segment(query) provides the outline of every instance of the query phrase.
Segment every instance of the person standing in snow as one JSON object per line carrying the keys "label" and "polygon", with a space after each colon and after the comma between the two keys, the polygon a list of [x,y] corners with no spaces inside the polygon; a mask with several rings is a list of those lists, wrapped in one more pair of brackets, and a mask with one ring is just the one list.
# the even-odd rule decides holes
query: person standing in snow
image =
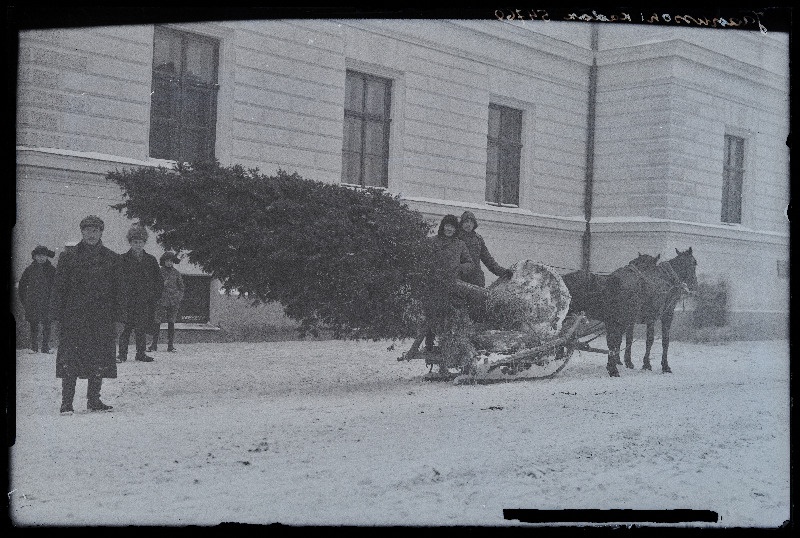
{"label": "person standing in snow", "polygon": [[62,395],[61,414],[72,415],[77,378],[87,379],[87,410],[92,411],[105,411],[113,408],[99,400],[103,378],[117,378],[117,369],[114,357],[116,336],[122,329],[118,298],[119,272],[119,255],[103,245],[101,239],[105,223],[98,217],[90,214],[80,222],[82,241],[73,248],[62,253],[58,260],[54,290],[54,313],[59,325],[59,343],[56,358],[56,377],[62,379]]}
{"label": "person standing in snow", "polygon": [[18,295],[24,310],[24,315],[30,326],[30,350],[35,353],[39,350],[38,341],[39,325],[42,325],[42,340],[41,349],[42,353],[50,353],[49,346],[51,331],[51,323],[50,306],[53,287],[55,280],[56,270],[48,258],[53,258],[56,254],[45,246],[39,245],[32,252],[33,262],[24,270],[18,285]]}
{"label": "person standing in snow", "polygon": [[465,243],[474,262],[472,270],[467,273],[463,279],[468,283],[484,287],[486,283],[484,272],[481,268],[481,262],[494,274],[499,277],[510,278],[514,273],[498,264],[489,252],[481,235],[475,231],[478,225],[477,221],[473,213],[469,211],[464,211],[459,222],[458,237]]}
{"label": "person standing in snow", "polygon": [[159,302],[154,321],[154,329],[152,342],[148,351],[153,352],[157,351],[161,323],[166,322],[168,326],[168,352],[175,352],[174,343],[174,335],[177,313],[185,292],[185,285],[181,274],[173,265],[180,263],[176,253],[167,251],[159,259],[161,275],[163,282],[163,291]]}
{"label": "person standing in snow", "polygon": [[[458,217],[449,214],[444,216],[440,223],[437,234],[429,239],[433,247],[434,252],[437,257],[437,262],[446,269],[453,282],[462,279],[474,269],[474,262],[470,255],[466,244],[457,237]],[[432,351],[434,347],[435,333],[428,327],[425,339],[426,351]]]}
{"label": "person standing in snow", "polygon": [[135,360],[145,362],[153,362],[153,358],[146,355],[146,334],[153,332],[153,323],[156,306],[161,297],[164,284],[158,262],[154,256],[143,250],[148,237],[147,229],[139,225],[133,225],[126,235],[131,248],[121,256],[120,303],[125,326],[119,339],[119,350],[116,362],[126,362],[131,332],[135,332],[136,355]]}

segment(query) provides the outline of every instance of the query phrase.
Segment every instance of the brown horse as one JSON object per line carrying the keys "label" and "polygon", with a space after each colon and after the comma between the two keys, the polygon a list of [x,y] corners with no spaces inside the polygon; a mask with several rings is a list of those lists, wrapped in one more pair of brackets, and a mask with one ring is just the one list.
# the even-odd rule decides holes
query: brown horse
{"label": "brown horse", "polygon": [[[571,295],[570,307],[568,315],[581,313],[591,320],[602,321],[607,317],[607,310],[609,306],[605,293],[605,289],[610,275],[599,274],[581,270],[566,274],[562,277]],[[645,270],[655,267],[661,255],[653,256],[646,254],[638,253],[638,257],[630,261],[628,265],[633,265],[640,270]],[[626,333],[626,357],[630,355],[629,351],[633,341],[633,324]],[[617,357],[617,364],[623,363]]]}
{"label": "brown horse", "polygon": [[647,338],[643,369],[651,369],[649,356],[653,341],[655,321],[660,319],[662,330],[662,372],[671,373],[667,358],[669,343],[669,335],[676,304],[684,291],[696,288],[696,261],[690,248],[683,252],[676,250],[677,256],[670,260],[656,264],[630,264],[613,272],[608,276],[603,293],[605,305],[603,321],[606,327],[608,350],[607,370],[612,377],[620,376],[617,369],[622,335],[626,333],[626,366],[634,368],[630,358],[629,344],[632,340],[633,325],[637,323],[647,324]]}

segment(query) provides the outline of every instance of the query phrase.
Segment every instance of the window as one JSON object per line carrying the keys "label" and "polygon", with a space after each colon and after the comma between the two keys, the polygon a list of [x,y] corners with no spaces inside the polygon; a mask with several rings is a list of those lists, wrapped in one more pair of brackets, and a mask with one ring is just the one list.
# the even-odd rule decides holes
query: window
{"label": "window", "polygon": [[219,45],[217,40],[197,35],[156,26],[154,34],[150,139],[150,157],[186,162],[201,161],[214,161]]}
{"label": "window", "polygon": [[389,128],[390,124],[391,80],[354,71],[347,70],[345,84],[344,129],[344,136],[342,154],[342,183],[365,186],[388,187]]}
{"label": "window", "polygon": [[211,276],[201,275],[182,275],[185,286],[185,291],[183,300],[179,308],[177,319],[178,322],[189,323],[207,323],[210,319],[210,290]]}
{"label": "window", "polygon": [[489,104],[489,111],[486,180],[486,201],[492,204],[517,206],[519,202],[519,184],[521,149],[522,111],[507,107],[494,104]]}
{"label": "window", "polygon": [[744,171],[744,139],[730,135],[725,135],[725,152],[722,201],[721,221],[727,223],[741,223],[742,190]]}

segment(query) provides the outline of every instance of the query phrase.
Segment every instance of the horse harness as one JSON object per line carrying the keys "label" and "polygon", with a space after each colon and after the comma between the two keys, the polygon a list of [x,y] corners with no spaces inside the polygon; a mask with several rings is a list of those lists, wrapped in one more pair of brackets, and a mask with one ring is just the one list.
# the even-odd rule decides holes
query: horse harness
{"label": "horse harness", "polygon": [[[683,293],[684,291],[688,292],[688,287],[686,283],[682,281],[670,264],[668,260],[660,263],[656,266],[659,271],[664,274],[671,285],[666,291],[667,294],[678,289]],[[627,267],[631,269],[636,275],[646,283],[648,283],[658,288],[663,288],[663,286],[654,282],[654,280],[648,277],[634,264],[629,264]]]}

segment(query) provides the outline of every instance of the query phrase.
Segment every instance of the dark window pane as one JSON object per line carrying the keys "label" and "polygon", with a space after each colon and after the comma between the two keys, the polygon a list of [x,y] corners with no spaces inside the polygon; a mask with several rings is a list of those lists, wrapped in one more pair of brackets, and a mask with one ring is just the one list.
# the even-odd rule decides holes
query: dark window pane
{"label": "dark window pane", "polygon": [[208,84],[212,84],[216,83],[215,63],[216,56],[215,49],[215,44],[208,41],[193,38],[187,39],[186,52],[186,64],[184,76],[191,80]]}
{"label": "dark window pane", "polygon": [[185,97],[184,104],[184,120],[188,126],[206,126],[208,123],[209,116],[212,111],[211,94],[208,90],[200,90],[188,88],[184,92]]}
{"label": "dark window pane", "polygon": [[503,196],[502,203],[507,204],[518,204],[519,186],[519,174],[520,152],[518,147],[509,147],[504,150],[503,155],[504,166],[503,166],[502,189]]}
{"label": "dark window pane", "polygon": [[364,98],[363,94],[364,90],[364,82],[363,78],[351,72],[347,72],[345,88],[345,106],[346,110],[362,113],[363,109]]}
{"label": "dark window pane", "polygon": [[350,184],[361,184],[361,165],[360,154],[349,152],[343,152],[342,182]]}
{"label": "dark window pane", "polygon": [[372,115],[385,116],[386,94],[386,89],[387,85],[384,81],[372,79],[367,79],[367,103],[366,110],[368,114]]}
{"label": "dark window pane", "polygon": [[507,108],[502,109],[502,118],[500,124],[501,131],[500,133],[500,137],[505,140],[516,143],[520,143],[521,133],[521,111]]}
{"label": "dark window pane", "polygon": [[365,125],[366,132],[365,135],[365,150],[367,154],[382,156],[384,153],[385,148],[384,131],[384,124],[382,123],[368,121]]}
{"label": "dark window pane", "polygon": [[386,182],[384,181],[385,175],[385,168],[386,162],[383,157],[365,156],[364,161],[364,185],[369,186],[386,187]]}
{"label": "dark window pane", "polygon": [[344,138],[343,149],[350,151],[354,151],[361,152],[361,129],[362,121],[356,118],[350,117],[345,117],[344,124]]}
{"label": "dark window pane", "polygon": [[181,53],[182,39],[180,34],[156,26],[154,34],[154,51],[153,66],[154,70],[162,73],[178,75],[181,71]]}
{"label": "dark window pane", "polygon": [[153,82],[151,109],[151,115],[163,118],[174,118],[176,115],[176,102],[179,96],[179,89],[176,84],[172,84],[160,77],[154,77]]}
{"label": "dark window pane", "polygon": [[173,141],[176,140],[176,131],[172,125],[168,122],[160,121],[156,120],[151,122],[150,131],[150,155],[155,158],[167,159],[171,159],[174,154]]}
{"label": "dark window pane", "polygon": [[184,297],[179,309],[177,318],[179,322],[192,323],[204,323],[209,321],[210,317],[210,290],[211,277],[203,275],[183,275],[185,287]]}

